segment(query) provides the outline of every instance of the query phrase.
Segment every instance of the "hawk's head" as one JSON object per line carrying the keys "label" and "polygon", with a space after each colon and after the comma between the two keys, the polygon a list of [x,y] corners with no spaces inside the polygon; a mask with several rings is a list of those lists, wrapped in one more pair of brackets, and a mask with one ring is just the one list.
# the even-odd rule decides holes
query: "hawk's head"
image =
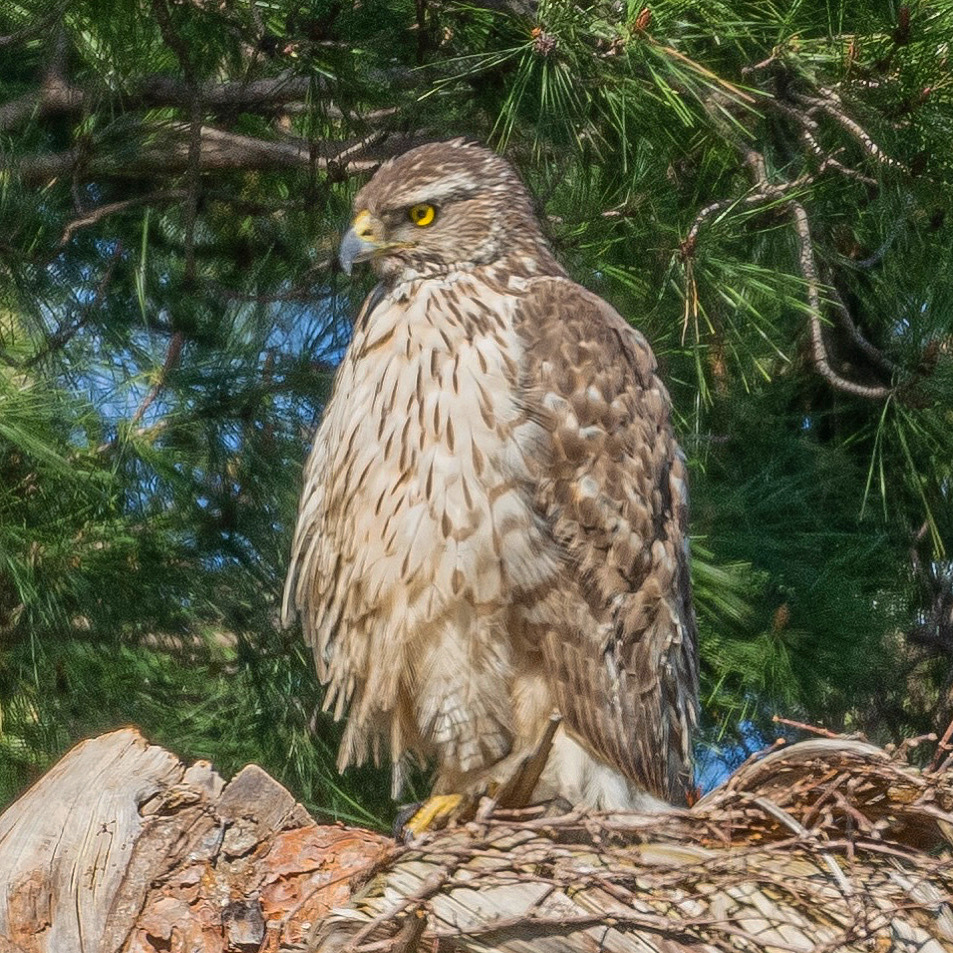
{"label": "hawk's head", "polygon": [[462,139],[421,145],[384,164],[356,196],[352,226],[341,243],[340,262],[347,273],[356,262],[370,261],[380,277],[390,282],[416,277],[434,277],[448,272],[506,261],[518,273],[529,274],[561,271],[551,256],[535,216],[528,193],[509,163],[488,149]]}

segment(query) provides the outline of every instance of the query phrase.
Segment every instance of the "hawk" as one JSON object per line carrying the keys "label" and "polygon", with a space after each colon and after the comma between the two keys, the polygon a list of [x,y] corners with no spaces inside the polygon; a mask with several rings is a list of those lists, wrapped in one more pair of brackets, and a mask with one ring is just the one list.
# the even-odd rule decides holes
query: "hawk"
{"label": "hawk", "polygon": [[380,282],[363,303],[306,465],[283,612],[299,611],[333,715],[346,718],[338,768],[390,752],[396,796],[408,764],[436,761],[435,793],[487,791],[535,747],[555,710],[562,717],[532,799],[560,798],[598,810],[642,809],[686,800],[697,697],[696,633],[688,574],[686,466],[672,431],[669,397],[648,344],[609,304],[568,278],[547,245],[527,191],[507,161],[475,143],[458,140],[423,145],[385,163],[355,197],[355,218],[339,249],[342,268],[369,261]]}

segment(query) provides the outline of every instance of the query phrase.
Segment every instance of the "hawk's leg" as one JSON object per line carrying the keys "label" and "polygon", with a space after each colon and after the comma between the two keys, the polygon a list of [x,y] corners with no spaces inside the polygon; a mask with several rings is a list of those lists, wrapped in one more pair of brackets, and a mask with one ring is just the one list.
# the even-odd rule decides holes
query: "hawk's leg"
{"label": "hawk's leg", "polygon": [[395,821],[394,828],[395,837],[406,842],[416,839],[429,832],[441,829],[452,822],[459,822],[473,818],[476,801],[461,794],[448,794],[446,795],[432,795],[424,801],[401,809]]}
{"label": "hawk's leg", "polygon": [[495,808],[518,809],[528,805],[547,761],[555,734],[561,719],[554,712],[536,744],[528,753],[524,750],[513,754],[480,773],[468,787],[466,792],[433,795],[418,805],[412,807],[412,813],[405,819],[399,816],[395,827],[399,828],[398,836],[405,840],[413,840],[430,831],[438,830],[453,822],[464,822],[478,815],[482,818],[488,817]]}

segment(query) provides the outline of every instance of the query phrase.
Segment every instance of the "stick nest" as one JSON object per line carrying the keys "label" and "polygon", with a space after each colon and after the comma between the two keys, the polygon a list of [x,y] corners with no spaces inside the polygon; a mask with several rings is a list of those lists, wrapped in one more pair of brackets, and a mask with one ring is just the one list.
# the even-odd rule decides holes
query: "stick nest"
{"label": "stick nest", "polygon": [[905,763],[903,750],[895,755],[859,740],[815,739],[779,749],[746,763],[724,784],[689,809],[659,814],[547,815],[540,809],[494,813],[491,819],[435,834],[421,844],[396,849],[349,904],[323,921],[309,947],[326,953],[639,953],[715,953],[719,951],[888,951],[930,953],[953,950],[953,775],[950,771],[921,771]]}

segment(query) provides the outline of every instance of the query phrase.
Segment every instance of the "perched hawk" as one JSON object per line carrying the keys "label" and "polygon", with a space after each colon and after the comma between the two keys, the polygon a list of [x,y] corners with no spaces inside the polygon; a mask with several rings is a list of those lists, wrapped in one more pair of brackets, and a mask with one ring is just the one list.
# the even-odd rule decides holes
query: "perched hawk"
{"label": "perched hawk", "polygon": [[333,713],[348,720],[339,756],[340,769],[388,749],[397,790],[411,760],[436,760],[436,793],[473,791],[496,782],[537,743],[555,709],[563,716],[534,799],[558,796],[596,809],[637,809],[686,799],[697,694],[696,635],[690,596],[686,533],[686,469],[670,422],[670,402],[648,343],[605,302],[569,279],[548,248],[527,192],[508,162],[478,145],[458,140],[424,145],[386,163],[356,197],[354,219],[340,249],[342,265],[369,261],[380,281],[363,305],[307,463],[283,610],[299,609]]}

